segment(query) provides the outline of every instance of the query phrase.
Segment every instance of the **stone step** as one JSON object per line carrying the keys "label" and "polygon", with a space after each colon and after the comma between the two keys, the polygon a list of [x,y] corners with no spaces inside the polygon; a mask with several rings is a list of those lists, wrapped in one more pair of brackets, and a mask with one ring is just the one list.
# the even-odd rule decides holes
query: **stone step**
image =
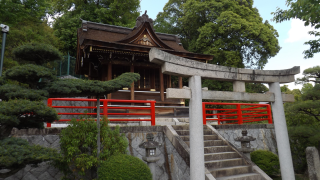
{"label": "stone step", "polygon": [[235,166],[233,167],[214,168],[208,168],[208,169],[215,178],[230,176],[232,176],[236,175],[252,173],[252,167],[250,166]]}
{"label": "stone step", "polygon": [[235,158],[231,159],[215,160],[209,161],[205,161],[205,166],[208,168],[219,168],[228,167],[237,166],[246,165],[243,159],[244,158]]}
{"label": "stone step", "polygon": [[[226,145],[226,143],[224,141],[220,140],[205,140],[204,143],[204,147],[213,146],[219,146]],[[190,141],[185,141],[185,142],[189,147],[190,145]]]}
{"label": "stone step", "polygon": [[211,153],[226,152],[234,152],[234,151],[231,147],[227,146],[210,146],[208,147],[204,147],[204,154]]}
{"label": "stone step", "polygon": [[205,154],[205,161],[215,160],[228,159],[236,158],[240,158],[240,155],[238,153],[234,152],[220,152],[218,153],[211,153]]}
{"label": "stone step", "polygon": [[[176,130],[177,134],[180,135],[189,135],[190,134],[189,130]],[[206,135],[216,135],[213,131],[209,130],[203,130],[203,134]]]}
{"label": "stone step", "polygon": [[216,178],[216,180],[264,180],[261,176],[260,174],[254,173],[245,173],[247,174],[242,174],[230,176],[220,177],[221,178]]}
{"label": "stone step", "polygon": [[[216,135],[204,135],[203,138],[204,136],[204,140],[219,140],[219,137]],[[179,136],[181,137],[183,141],[191,141],[189,139],[189,135],[185,136]]]}
{"label": "stone step", "polygon": [[[189,125],[173,125],[173,127],[172,125],[173,129],[178,130],[189,130]],[[204,124],[203,129],[207,129],[209,128],[205,125]]]}

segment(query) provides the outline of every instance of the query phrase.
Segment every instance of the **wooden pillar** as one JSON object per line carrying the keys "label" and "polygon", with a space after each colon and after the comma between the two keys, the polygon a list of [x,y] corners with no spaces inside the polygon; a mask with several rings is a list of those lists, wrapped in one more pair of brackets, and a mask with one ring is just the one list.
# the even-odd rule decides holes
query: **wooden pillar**
{"label": "wooden pillar", "polygon": [[156,89],[155,86],[155,71],[151,70],[150,73],[150,77],[151,75],[150,80],[150,88],[152,89]]}
{"label": "wooden pillar", "polygon": [[181,90],[183,86],[181,85],[183,85],[182,82],[182,77],[178,77],[178,85]]}
{"label": "wooden pillar", "polygon": [[[182,77],[178,77],[178,85],[181,90],[183,86],[182,80]],[[183,107],[184,106],[185,106],[184,102],[185,104],[185,100],[184,99],[180,99],[180,101]]]}
{"label": "wooden pillar", "polygon": [[[131,85],[131,90],[130,88],[131,92],[131,100],[132,100],[136,99],[134,97],[134,81]],[[130,68],[130,72],[134,73],[134,68],[133,63]]]}
{"label": "wooden pillar", "polygon": [[[112,79],[112,65],[110,61],[108,64],[108,74],[107,79],[108,81]],[[108,99],[111,99],[111,94],[110,92],[107,96]]]}
{"label": "wooden pillar", "polygon": [[160,84],[160,95],[161,101],[164,101],[164,83],[162,70],[163,69],[159,68],[159,72]]}
{"label": "wooden pillar", "polygon": [[104,65],[103,64],[102,73],[101,81],[107,81],[108,79],[108,66]]}
{"label": "wooden pillar", "polygon": [[171,75],[169,75],[168,78],[168,82],[169,86],[166,87],[171,88]]}

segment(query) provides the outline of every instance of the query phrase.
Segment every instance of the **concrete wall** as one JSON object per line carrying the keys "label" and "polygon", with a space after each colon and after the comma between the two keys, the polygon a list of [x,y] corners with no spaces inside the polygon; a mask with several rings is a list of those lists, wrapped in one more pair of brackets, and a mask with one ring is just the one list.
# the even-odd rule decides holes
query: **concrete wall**
{"label": "concrete wall", "polygon": [[241,145],[239,141],[235,141],[234,139],[243,135],[241,133],[245,128],[248,132],[248,136],[252,136],[253,137],[257,139],[255,141],[251,141],[251,147],[257,150],[259,149],[272,151],[273,153],[278,154],[277,152],[277,148],[276,137],[274,128],[273,124],[251,124],[253,125],[247,124],[249,125],[213,125],[222,136],[231,143],[237,148],[240,148]]}

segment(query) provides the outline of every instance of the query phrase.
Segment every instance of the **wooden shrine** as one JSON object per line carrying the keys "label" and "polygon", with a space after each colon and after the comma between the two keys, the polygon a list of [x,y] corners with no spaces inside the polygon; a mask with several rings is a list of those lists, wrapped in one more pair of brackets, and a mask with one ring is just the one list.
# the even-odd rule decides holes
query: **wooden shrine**
{"label": "wooden shrine", "polygon": [[[156,100],[158,105],[162,105],[171,106],[184,105],[184,100],[174,99],[165,99],[166,88],[172,87],[171,76],[163,74],[159,65],[149,62],[149,53],[150,49],[155,47],[161,50],[177,56],[179,56],[198,61],[205,62],[212,60],[213,56],[193,53],[186,51],[183,47],[178,36],[172,34],[156,33],[153,28],[153,21],[146,13],[137,18],[135,28],[129,28],[98,23],[82,20],[82,27],[77,30],[77,49],[76,74],[86,75],[89,79],[105,81],[110,80],[126,72],[132,72],[139,73],[141,77],[139,81],[133,84],[129,87],[114,93],[106,95],[108,99],[144,100]],[[178,83],[174,86],[182,89],[182,77],[178,77]]]}

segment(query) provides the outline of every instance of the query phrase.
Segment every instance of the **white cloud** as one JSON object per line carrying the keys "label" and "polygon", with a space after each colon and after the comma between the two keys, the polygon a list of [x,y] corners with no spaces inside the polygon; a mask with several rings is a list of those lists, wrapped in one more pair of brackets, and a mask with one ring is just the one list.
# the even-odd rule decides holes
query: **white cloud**
{"label": "white cloud", "polygon": [[309,35],[308,32],[314,30],[310,25],[308,26],[304,26],[304,22],[298,19],[292,19],[291,22],[291,28],[288,32],[289,37],[286,40],[285,38],[285,42],[292,42],[303,41],[307,41],[315,38],[314,37],[314,36]]}

